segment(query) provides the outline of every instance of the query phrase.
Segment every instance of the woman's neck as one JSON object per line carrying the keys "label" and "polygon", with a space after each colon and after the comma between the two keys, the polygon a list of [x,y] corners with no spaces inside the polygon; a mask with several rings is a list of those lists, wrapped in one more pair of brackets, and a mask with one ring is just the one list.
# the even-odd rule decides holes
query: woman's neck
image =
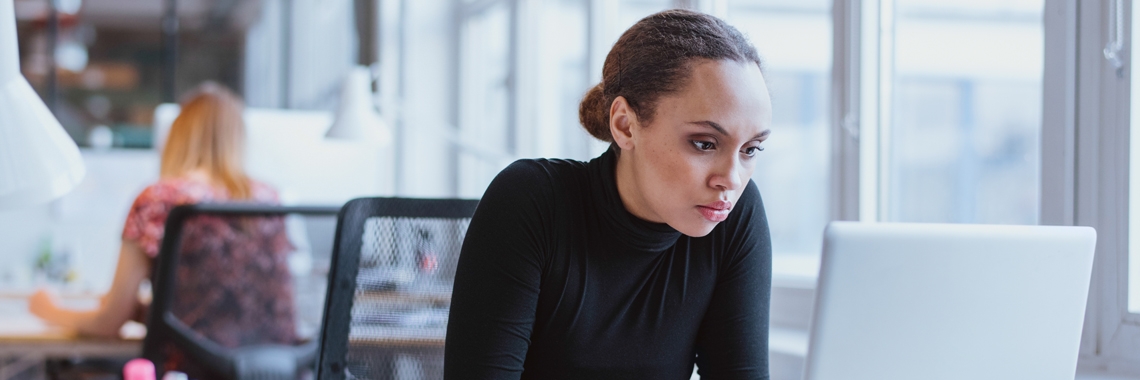
{"label": "woman's neck", "polygon": [[215,182],[212,177],[207,170],[200,168],[196,169],[193,169],[182,174],[180,177],[190,180],[204,182],[213,184]]}
{"label": "woman's neck", "polygon": [[625,153],[616,155],[617,161],[615,169],[615,178],[619,196],[625,209],[635,216],[643,220],[656,223],[664,223],[663,219],[653,212],[644,199],[643,194],[636,180],[636,174],[634,163],[635,158],[633,152],[623,152]]}
{"label": "woman's neck", "polygon": [[205,184],[214,188],[224,188],[224,185],[218,181],[215,177],[211,175],[209,171],[203,168],[198,168],[187,171],[169,178]]}

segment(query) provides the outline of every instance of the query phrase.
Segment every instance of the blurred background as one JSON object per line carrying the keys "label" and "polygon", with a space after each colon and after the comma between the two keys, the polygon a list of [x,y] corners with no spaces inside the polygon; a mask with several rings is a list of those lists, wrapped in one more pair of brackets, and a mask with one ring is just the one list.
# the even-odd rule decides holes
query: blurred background
{"label": "blurred background", "polygon": [[[578,101],[600,78],[602,61],[619,34],[645,15],[676,7],[697,9],[723,18],[746,34],[760,51],[774,106],[774,126],[753,178],[761,190],[770,222],[775,258],[774,326],[773,355],[788,355],[791,365],[773,364],[773,378],[793,377],[806,346],[806,328],[824,225],[840,214],[835,203],[835,86],[833,26],[837,17],[831,0],[49,0],[15,0],[21,70],[81,149],[88,175],[76,190],[51,204],[0,211],[0,289],[29,290],[35,286],[35,260],[46,252],[70,257],[71,278],[65,285],[77,292],[103,292],[110,286],[126,212],[137,193],[158,178],[159,146],[176,111],[165,106],[202,81],[217,81],[240,93],[249,107],[247,165],[252,175],[278,188],[285,204],[337,205],[359,196],[448,197],[478,198],[498,171],[518,158],[549,157],[590,160],[607,147],[591,138],[577,122]],[[883,31],[890,74],[883,77],[882,117],[890,126],[877,147],[880,164],[879,221],[1037,224],[1040,218],[1045,0],[895,0],[876,17],[888,18],[893,29]],[[330,141],[323,137],[345,95],[346,76],[360,65],[369,68],[368,102],[377,109],[392,137],[389,144],[372,145]]]}
{"label": "blurred background", "polygon": [[[156,147],[162,136],[155,109],[203,81],[214,80],[237,90],[252,108],[293,110],[316,126],[285,126],[286,122],[251,123],[250,171],[281,189],[286,202],[338,204],[357,195],[478,198],[496,173],[516,158],[555,157],[588,160],[606,148],[586,134],[577,121],[577,105],[585,90],[600,81],[601,61],[620,33],[643,16],[672,7],[692,7],[697,2],[664,0],[433,0],[326,1],[308,0],[59,0],[54,10],[46,0],[16,0],[21,69],[82,150],[90,174],[77,191],[50,205],[0,218],[5,239],[0,239],[0,282],[21,282],[20,269],[44,243],[80,251],[81,286],[98,289],[108,286],[122,220],[134,195],[158,176]],[[887,143],[890,196],[883,219],[890,221],[1035,224],[1038,219],[1040,156],[1043,0],[982,1],[898,0],[895,7],[892,131]],[[725,0],[708,8],[744,32],[761,52],[774,104],[774,131],[754,177],[765,199],[777,255],[818,256],[821,232],[832,211],[829,207],[832,3],[825,0]],[[325,127],[341,96],[342,79],[357,64],[373,67],[372,99],[395,138],[391,145],[351,153],[320,146],[319,133],[294,132]],[[303,180],[312,172],[339,183]]]}

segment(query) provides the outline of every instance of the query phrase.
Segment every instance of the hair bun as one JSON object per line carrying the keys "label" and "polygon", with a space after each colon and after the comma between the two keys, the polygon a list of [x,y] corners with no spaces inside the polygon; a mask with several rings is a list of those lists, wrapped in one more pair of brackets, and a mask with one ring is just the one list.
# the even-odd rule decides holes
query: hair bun
{"label": "hair bun", "polygon": [[586,93],[579,106],[579,118],[582,125],[592,136],[605,142],[613,142],[613,138],[609,128],[609,106],[605,101],[603,84],[599,83],[593,87]]}

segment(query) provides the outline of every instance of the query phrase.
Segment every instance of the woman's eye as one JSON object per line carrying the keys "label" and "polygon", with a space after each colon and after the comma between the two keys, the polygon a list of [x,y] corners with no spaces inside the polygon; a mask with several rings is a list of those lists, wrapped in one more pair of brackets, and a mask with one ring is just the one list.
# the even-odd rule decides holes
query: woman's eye
{"label": "woman's eye", "polygon": [[753,156],[759,152],[764,150],[764,148],[759,146],[755,146],[757,147],[749,147],[745,149],[744,153],[749,157]]}
{"label": "woman's eye", "polygon": [[695,140],[691,141],[697,149],[702,151],[711,150],[714,148],[714,144],[710,142],[704,141],[698,141]]}

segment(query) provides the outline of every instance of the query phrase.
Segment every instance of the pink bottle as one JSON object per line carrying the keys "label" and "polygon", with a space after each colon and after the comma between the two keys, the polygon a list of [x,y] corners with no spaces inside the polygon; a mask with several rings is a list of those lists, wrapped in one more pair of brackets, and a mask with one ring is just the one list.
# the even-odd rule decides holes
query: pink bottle
{"label": "pink bottle", "polygon": [[124,380],[156,380],[156,372],[154,364],[147,359],[137,358],[129,361],[125,364],[123,370]]}

